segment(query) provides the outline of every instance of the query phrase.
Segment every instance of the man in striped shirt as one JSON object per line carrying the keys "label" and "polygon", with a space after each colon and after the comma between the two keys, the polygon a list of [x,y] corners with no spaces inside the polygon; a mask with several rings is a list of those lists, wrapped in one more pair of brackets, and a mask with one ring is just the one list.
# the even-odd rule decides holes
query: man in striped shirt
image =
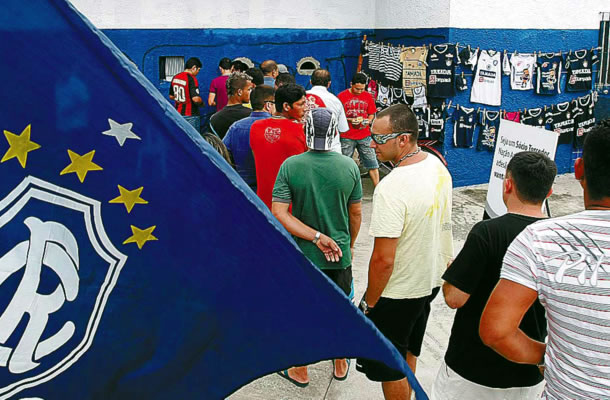
{"label": "man in striped shirt", "polygon": [[[539,365],[547,383],[542,399],[601,399],[610,397],[610,157],[610,120],[606,120],[589,133],[584,143],[583,154],[575,163],[575,175],[584,190],[585,211],[573,215],[542,221],[529,226],[513,242],[505,255],[500,281],[491,296],[481,318],[480,333],[483,342],[508,359],[518,363]],[[537,297],[546,309],[548,325],[548,340],[546,344],[530,339],[518,328],[521,318]]]}
{"label": "man in striped shirt", "polygon": [[199,132],[200,130],[200,119],[199,106],[202,105],[203,101],[199,93],[198,82],[196,77],[202,67],[201,61],[197,58],[190,58],[186,63],[184,71],[174,76],[170,85],[169,98],[175,102],[175,108],[180,114],[184,116],[185,120]]}

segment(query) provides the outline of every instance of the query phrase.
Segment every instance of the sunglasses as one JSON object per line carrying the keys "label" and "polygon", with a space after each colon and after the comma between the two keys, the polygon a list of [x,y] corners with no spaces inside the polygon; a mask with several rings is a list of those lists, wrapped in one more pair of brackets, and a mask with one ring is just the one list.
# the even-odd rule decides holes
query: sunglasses
{"label": "sunglasses", "polygon": [[415,132],[411,131],[405,131],[403,132],[396,132],[388,134],[371,134],[371,137],[374,142],[379,145],[387,143],[390,140],[402,135],[412,134]]}

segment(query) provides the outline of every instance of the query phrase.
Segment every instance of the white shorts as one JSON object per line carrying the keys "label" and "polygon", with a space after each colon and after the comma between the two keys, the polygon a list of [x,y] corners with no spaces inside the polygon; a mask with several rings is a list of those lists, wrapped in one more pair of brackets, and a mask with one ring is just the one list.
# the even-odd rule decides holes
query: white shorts
{"label": "white shorts", "polygon": [[502,389],[483,386],[470,381],[463,378],[447,366],[443,359],[432,388],[430,396],[430,400],[459,400],[474,399],[497,400],[522,400],[539,399],[546,383],[543,381],[537,385],[529,387],[522,387]]}

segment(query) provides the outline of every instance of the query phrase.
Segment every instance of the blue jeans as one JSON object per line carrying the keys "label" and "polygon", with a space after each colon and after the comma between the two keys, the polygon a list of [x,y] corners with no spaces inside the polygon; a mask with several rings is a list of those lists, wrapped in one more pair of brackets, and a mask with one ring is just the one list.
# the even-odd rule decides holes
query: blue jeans
{"label": "blue jeans", "polygon": [[200,129],[201,117],[199,116],[184,116],[184,119],[192,126],[196,129],[198,133],[200,133]]}
{"label": "blue jeans", "polygon": [[369,169],[378,169],[379,167],[375,152],[370,146],[372,140],[370,136],[359,140],[357,140],[342,138],[340,140],[341,142],[342,154],[351,158],[356,148],[358,149],[359,156],[361,164],[364,168]]}

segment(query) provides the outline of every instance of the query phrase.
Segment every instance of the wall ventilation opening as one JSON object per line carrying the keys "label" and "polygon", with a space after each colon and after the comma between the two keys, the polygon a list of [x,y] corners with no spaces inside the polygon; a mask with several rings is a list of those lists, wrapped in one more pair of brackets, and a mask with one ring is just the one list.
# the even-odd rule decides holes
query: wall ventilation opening
{"label": "wall ventilation opening", "polygon": [[297,71],[299,75],[306,75],[311,76],[315,69],[320,68],[320,62],[312,57],[305,57],[297,62]]}
{"label": "wall ventilation opening", "polygon": [[160,56],[159,59],[159,77],[160,81],[171,82],[172,78],[177,74],[183,71],[185,63],[184,56]]}

